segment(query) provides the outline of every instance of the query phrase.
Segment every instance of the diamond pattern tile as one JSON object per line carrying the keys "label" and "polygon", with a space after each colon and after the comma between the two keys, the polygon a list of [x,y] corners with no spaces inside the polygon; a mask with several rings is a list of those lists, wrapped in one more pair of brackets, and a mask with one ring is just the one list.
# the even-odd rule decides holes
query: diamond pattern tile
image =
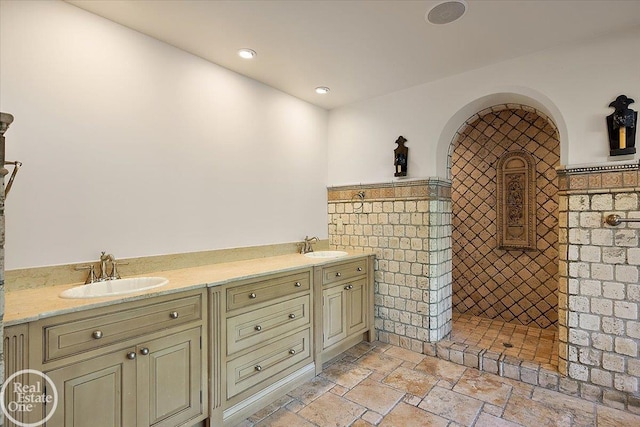
{"label": "diamond pattern tile", "polygon": [[[452,155],[453,263],[453,307],[456,312],[547,328],[557,326],[557,289],[558,273],[557,184],[555,167],[559,164],[559,141],[554,126],[538,114],[520,109],[505,109],[480,117],[461,131]],[[537,227],[537,251],[498,250],[496,246],[496,164],[501,155],[514,150],[526,150],[536,159]]]}

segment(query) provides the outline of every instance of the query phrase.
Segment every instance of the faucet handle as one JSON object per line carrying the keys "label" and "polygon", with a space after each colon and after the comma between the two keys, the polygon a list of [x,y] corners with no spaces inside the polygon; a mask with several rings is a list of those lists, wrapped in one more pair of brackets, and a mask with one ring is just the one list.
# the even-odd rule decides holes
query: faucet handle
{"label": "faucet handle", "polygon": [[78,266],[74,268],[76,271],[85,270],[89,270],[89,273],[86,280],[85,279],[85,284],[88,284],[93,283],[97,281],[97,279],[95,271],[95,266],[92,264],[84,266]]}
{"label": "faucet handle", "polygon": [[117,270],[117,265],[126,265],[130,264],[127,262],[120,262],[114,259],[112,261],[112,270],[109,276],[109,279],[112,280],[117,279],[121,279],[121,277],[118,271]]}

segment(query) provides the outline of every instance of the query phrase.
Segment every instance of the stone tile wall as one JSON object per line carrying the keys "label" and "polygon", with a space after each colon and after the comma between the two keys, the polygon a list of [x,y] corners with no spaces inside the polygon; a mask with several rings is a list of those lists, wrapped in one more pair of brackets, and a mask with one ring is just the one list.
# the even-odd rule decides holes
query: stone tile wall
{"label": "stone tile wall", "polygon": [[375,278],[375,325],[379,340],[421,352],[425,342],[435,342],[450,335],[451,329],[451,220],[450,183],[436,179],[415,181],[402,181],[380,184],[328,188],[328,217],[329,243],[332,248],[372,250],[376,255]]}
{"label": "stone tile wall", "polygon": [[567,377],[560,380],[560,387],[573,394],[640,413],[640,236],[640,222],[633,222],[612,226],[605,223],[606,217],[614,212],[622,217],[640,219],[640,178],[637,164],[622,165],[560,170],[559,175],[560,196],[559,297],[559,371]]}
{"label": "stone tile wall", "polygon": [[[473,115],[459,130],[453,146],[451,161],[453,226],[453,308],[458,312],[545,328],[557,325],[558,237],[557,221],[558,213],[558,191],[555,167],[559,165],[559,141],[555,126],[546,116],[529,107],[509,104],[492,107]],[[536,198],[535,202],[536,220],[536,251],[497,249],[497,176],[496,165],[501,156],[514,150],[523,151],[530,154],[535,163]]]}

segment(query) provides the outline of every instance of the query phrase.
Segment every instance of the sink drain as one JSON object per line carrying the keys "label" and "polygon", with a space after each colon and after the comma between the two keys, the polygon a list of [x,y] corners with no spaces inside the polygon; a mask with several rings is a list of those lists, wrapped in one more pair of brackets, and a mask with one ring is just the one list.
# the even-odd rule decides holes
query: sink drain
{"label": "sink drain", "polygon": [[503,346],[507,348],[512,348],[513,346],[513,344],[506,342],[505,343],[504,341]]}

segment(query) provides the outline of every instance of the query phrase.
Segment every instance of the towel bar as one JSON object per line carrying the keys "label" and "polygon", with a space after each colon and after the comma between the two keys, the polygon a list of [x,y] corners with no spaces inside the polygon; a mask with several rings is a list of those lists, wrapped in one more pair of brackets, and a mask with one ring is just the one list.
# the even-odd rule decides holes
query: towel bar
{"label": "towel bar", "polygon": [[621,218],[619,215],[615,214],[611,214],[606,217],[606,218],[605,222],[611,226],[615,226],[619,225],[624,222],[640,222],[640,218]]}

